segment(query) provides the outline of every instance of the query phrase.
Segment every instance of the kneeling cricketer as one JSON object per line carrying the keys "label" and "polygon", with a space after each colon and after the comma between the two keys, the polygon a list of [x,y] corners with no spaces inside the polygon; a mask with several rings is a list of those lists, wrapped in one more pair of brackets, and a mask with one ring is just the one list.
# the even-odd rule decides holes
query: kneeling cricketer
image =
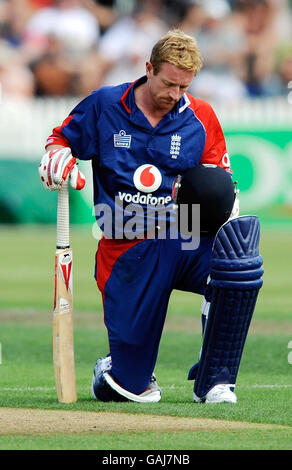
{"label": "kneeling cricketer", "polygon": [[[103,231],[95,258],[95,278],[103,299],[104,319],[108,335],[109,349],[97,360],[93,370],[92,394],[95,400],[108,401],[159,402],[162,394],[154,372],[170,295],[174,289],[191,292],[203,297],[202,314],[203,339],[197,362],[189,370],[188,379],[194,381],[193,402],[198,403],[236,403],[235,385],[249,327],[262,281],[262,258],[259,253],[260,226],[258,218],[253,215],[239,215],[238,193],[234,186],[224,135],[216,114],[210,104],[189,94],[187,90],[203,63],[195,40],[181,31],[174,29],[161,38],[153,47],[144,76],[130,83],[100,88],[80,102],[48,138],[44,155],[39,170],[44,186],[50,190],[59,190],[65,180],[70,179],[74,189],[83,188],[84,177],[77,167],[77,159],[92,161],[94,205],[111,216],[109,224],[98,210],[97,221]],[[191,249],[185,249],[186,236],[182,213],[191,217],[193,206],[200,206],[198,244]],[[171,228],[178,221],[177,236],[173,236]]]}

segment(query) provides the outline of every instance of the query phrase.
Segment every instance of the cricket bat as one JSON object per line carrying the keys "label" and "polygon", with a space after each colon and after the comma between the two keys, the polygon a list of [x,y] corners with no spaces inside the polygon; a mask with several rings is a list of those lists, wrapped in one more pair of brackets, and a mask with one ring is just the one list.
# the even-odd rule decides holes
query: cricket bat
{"label": "cricket bat", "polygon": [[62,403],[72,403],[77,401],[74,354],[73,315],[73,255],[69,240],[69,192],[68,181],[65,181],[58,193],[57,222],[57,238],[55,258],[55,275],[54,298],[53,327],[53,357],[56,389],[57,393],[58,401]]}

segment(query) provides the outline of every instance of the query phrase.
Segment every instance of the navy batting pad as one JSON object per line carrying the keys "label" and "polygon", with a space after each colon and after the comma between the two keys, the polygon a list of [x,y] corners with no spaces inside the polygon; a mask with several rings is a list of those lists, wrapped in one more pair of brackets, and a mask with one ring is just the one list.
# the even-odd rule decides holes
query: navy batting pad
{"label": "navy batting pad", "polygon": [[198,365],[193,366],[189,373],[189,379],[196,378],[194,389],[196,396],[203,398],[211,388],[218,384],[235,384],[247,334],[256,303],[259,290],[262,286],[263,264],[262,258],[259,254],[259,246],[260,228],[258,218],[254,216],[241,216],[228,222],[222,226],[218,232],[214,242],[210,274],[211,280],[209,285],[211,298],[211,304],[205,329],[200,360]]}

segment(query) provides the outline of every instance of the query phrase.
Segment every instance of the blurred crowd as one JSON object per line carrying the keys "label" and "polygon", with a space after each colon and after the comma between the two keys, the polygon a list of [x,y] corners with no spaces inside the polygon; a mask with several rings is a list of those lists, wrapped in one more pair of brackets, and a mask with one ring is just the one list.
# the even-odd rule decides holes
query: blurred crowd
{"label": "blurred crowd", "polygon": [[152,46],[169,28],[178,27],[196,38],[203,58],[204,66],[193,82],[190,92],[205,99],[214,100],[233,100],[249,97],[287,96],[292,84],[292,0],[51,0],[0,0],[0,85],[2,95],[27,97],[42,96],[85,96],[98,87],[131,81],[145,74],[145,63],[149,58]]}

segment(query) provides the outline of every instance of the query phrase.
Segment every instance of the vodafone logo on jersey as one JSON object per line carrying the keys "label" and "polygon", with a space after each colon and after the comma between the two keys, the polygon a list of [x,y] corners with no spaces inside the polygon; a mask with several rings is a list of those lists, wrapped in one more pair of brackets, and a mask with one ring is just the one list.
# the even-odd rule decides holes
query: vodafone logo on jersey
{"label": "vodafone logo on jersey", "polygon": [[147,193],[153,192],[157,190],[160,186],[162,181],[162,177],[160,172],[156,166],[149,164],[145,164],[138,167],[135,172],[133,177],[133,181],[136,188],[140,191]]}
{"label": "vodafone logo on jersey", "polygon": [[171,202],[172,199],[171,196],[156,196],[152,194],[158,190],[161,185],[162,181],[162,177],[161,173],[158,168],[153,165],[149,164],[145,164],[138,167],[135,171],[133,177],[134,186],[139,191],[135,194],[127,193],[118,191],[118,198],[122,201],[129,203],[154,206],[161,205],[166,205]]}

